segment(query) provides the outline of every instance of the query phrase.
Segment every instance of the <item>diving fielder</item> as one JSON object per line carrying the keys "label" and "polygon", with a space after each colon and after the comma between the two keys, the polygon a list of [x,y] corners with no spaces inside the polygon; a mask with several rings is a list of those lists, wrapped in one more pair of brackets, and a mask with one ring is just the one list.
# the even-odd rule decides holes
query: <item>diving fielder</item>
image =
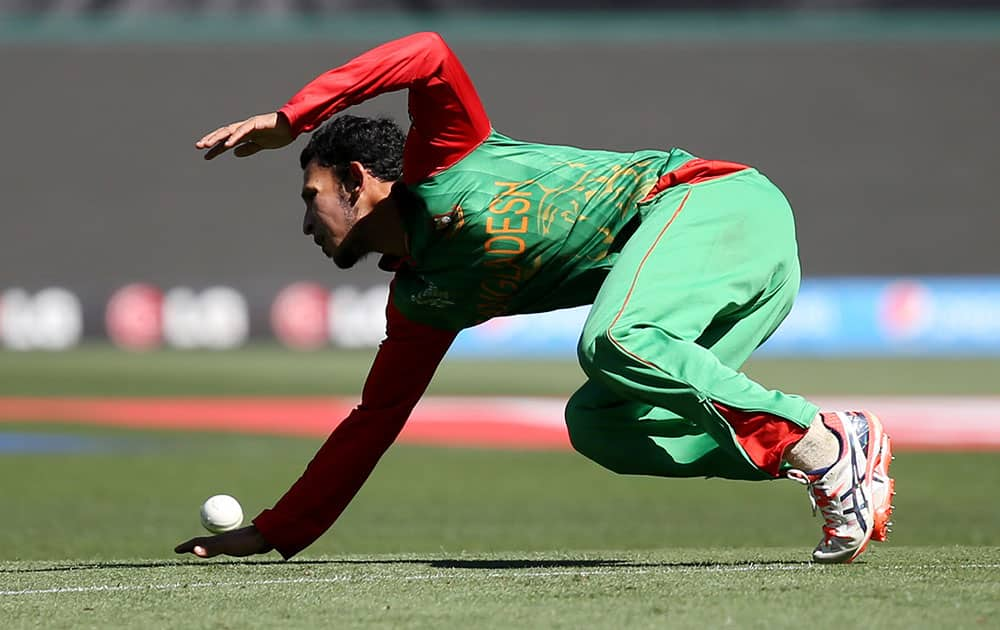
{"label": "diving fielder", "polygon": [[[381,253],[380,266],[394,273],[387,309],[387,332],[364,386],[361,403],[333,432],[286,495],[245,528],[215,536],[195,538],[176,546],[179,554],[244,556],[276,550],[286,559],[303,550],[333,525],[400,431],[458,331],[496,317],[593,304],[577,349],[587,380],[565,407],[568,434],[576,450],[604,467],[623,474],[764,480],[790,477],[804,484],[824,520],[821,538],[812,555],[816,562],[849,563],[873,540],[885,541],[892,511],[891,444],[877,416],[864,411],[822,413],[807,399],[764,388],[737,370],[775,330],[791,308],[801,280],[792,212],[781,191],[754,168],[737,163],[700,159],[679,148],[618,153],[519,141],[494,131],[464,67],[437,33],[419,33],[385,44],[315,78],[276,112],[254,116],[210,132],[195,144],[209,160],[231,149],[239,157],[285,146],[302,133],[316,130],[299,158],[303,170],[304,230],[340,268],[348,268],[369,253]],[[411,125],[406,136],[392,121],[343,115],[319,126],[340,111],[384,92],[407,89]]]}

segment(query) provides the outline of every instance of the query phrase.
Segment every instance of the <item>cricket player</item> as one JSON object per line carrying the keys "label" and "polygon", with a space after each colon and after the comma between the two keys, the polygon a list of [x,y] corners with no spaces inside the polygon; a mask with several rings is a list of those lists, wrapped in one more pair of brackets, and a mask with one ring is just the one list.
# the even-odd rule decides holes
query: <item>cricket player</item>
{"label": "cricket player", "polygon": [[[304,230],[336,265],[347,269],[371,252],[381,254],[380,267],[394,273],[387,308],[387,331],[366,381],[360,404],[339,424],[292,487],[247,528],[182,542],[175,551],[204,557],[249,555],[276,550],[287,559],[305,549],[334,523],[398,435],[457,333],[493,317],[593,304],[578,344],[578,358],[588,379],[567,403],[565,419],[574,449],[608,469],[623,474],[763,480],[789,478],[803,483],[825,523],[812,559],[826,563],[852,562],[872,540],[885,541],[892,513],[891,443],[876,415],[863,411],[823,412],[804,398],[766,389],[737,370],[775,330],[791,308],[799,286],[800,273],[791,207],[777,187],[755,169],[738,163],[701,159],[677,148],[623,153],[521,142],[495,131],[462,64],[437,33],[419,33],[384,44],[315,78],[278,110],[218,128],[195,143],[209,160],[231,150],[239,157],[286,146],[302,133],[316,130],[299,158],[303,172]],[[380,94],[406,88],[411,124],[406,135],[389,120],[332,115]]]}

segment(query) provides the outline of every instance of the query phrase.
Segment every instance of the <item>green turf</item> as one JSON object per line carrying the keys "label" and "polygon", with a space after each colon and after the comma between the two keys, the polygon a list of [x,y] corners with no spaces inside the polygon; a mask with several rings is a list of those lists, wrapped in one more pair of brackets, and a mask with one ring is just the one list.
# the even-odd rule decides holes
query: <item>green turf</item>
{"label": "green turf", "polygon": [[303,562],[285,563],[224,561],[208,563],[133,560],[113,563],[10,563],[0,567],[0,612],[5,628],[320,628],[806,628],[989,628],[1000,622],[1000,552],[995,548],[957,547],[900,547],[853,566],[824,566],[801,563],[796,551],[785,548],[750,548],[735,550],[663,549],[652,552],[530,553],[438,553],[395,556],[314,557]]}
{"label": "green turf", "polygon": [[[0,352],[0,396],[217,395],[357,395],[373,356],[373,351],[297,353],[266,345],[256,345],[237,352],[165,351],[144,354],[123,352],[97,344],[67,353]],[[758,359],[750,361],[746,371],[769,387],[810,394],[1000,394],[1000,360],[995,359],[847,359],[823,360]],[[573,361],[552,360],[522,362],[511,360],[489,361],[447,358],[437,373],[429,393],[450,394],[570,395],[582,382],[583,374]]]}
{"label": "green turf", "polygon": [[[548,551],[552,550],[796,546],[802,558],[818,536],[819,521],[811,516],[803,487],[791,482],[736,482],[720,480],[672,480],[614,475],[571,452],[515,452],[399,446],[392,448],[338,524],[309,551],[309,555],[347,553]],[[105,439],[113,451],[71,455],[9,454],[0,457],[0,479],[5,480],[3,520],[0,529],[0,560],[168,558],[173,545],[200,532],[196,509],[207,495],[223,492],[238,496],[251,516],[271,504],[298,475],[320,442],[314,439],[210,434],[139,432],[47,426],[49,432],[73,430],[83,436]],[[893,545],[1000,545],[1000,503],[988,499],[1000,483],[1000,455],[900,453],[893,470],[899,491]],[[17,424],[4,430],[38,430]]]}
{"label": "green turf", "polygon": [[712,480],[670,480],[615,476],[570,453],[457,450],[398,446],[392,449],[339,523],[293,563],[278,563],[275,553],[251,562],[217,560],[205,562],[172,554],[172,545],[199,532],[196,507],[207,494],[226,491],[239,496],[250,514],[268,506],[297,474],[318,443],[312,439],[130,431],[51,425],[7,425],[5,431],[69,434],[104,441],[110,451],[70,455],[6,454],[0,458],[0,479],[5,480],[0,545],[0,617],[3,628],[477,627],[801,627],[804,619],[819,629],[854,624],[880,628],[993,627],[1000,619],[1000,506],[988,498],[1000,482],[1000,455],[901,453],[894,468],[899,488],[896,531],[889,544],[877,544],[852,567],[821,567],[804,562],[819,533],[802,488],[790,482],[753,483]]}
{"label": "green turf", "polygon": [[[898,489],[895,531],[889,544],[874,544],[861,563],[845,568],[804,563],[820,532],[801,486],[788,482],[758,483],[618,477],[572,453],[434,449],[396,445],[336,526],[292,563],[277,562],[275,553],[252,562],[188,560],[171,553],[176,542],[200,534],[196,507],[211,493],[238,495],[250,516],[271,505],[297,476],[321,440],[315,439],[101,429],[68,425],[4,423],[0,434],[77,435],[97,442],[98,451],[73,454],[0,454],[0,628],[100,628],[531,627],[782,628],[786,627],[979,628],[1000,626],[1000,506],[993,496],[1000,485],[1000,453],[900,453],[893,470]],[[371,357],[370,352],[297,354],[260,346],[241,353],[167,352],[137,355],[93,347],[66,354],[0,353],[0,395],[355,395]],[[996,394],[998,361],[756,361],[749,371],[766,384],[816,394]],[[566,394],[581,380],[572,363],[453,362],[446,363],[431,390],[437,394]]]}

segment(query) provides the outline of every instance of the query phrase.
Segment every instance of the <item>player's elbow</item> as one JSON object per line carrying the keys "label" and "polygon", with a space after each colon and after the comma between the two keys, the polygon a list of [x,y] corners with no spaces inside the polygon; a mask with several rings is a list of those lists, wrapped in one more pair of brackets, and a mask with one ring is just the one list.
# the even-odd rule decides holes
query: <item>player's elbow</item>
{"label": "player's elbow", "polygon": [[447,44],[442,35],[433,31],[418,32],[412,36],[414,44],[426,55],[430,58],[440,61],[448,57],[453,56],[453,53]]}
{"label": "player's elbow", "polygon": [[423,32],[416,33],[412,36],[423,46],[429,50],[447,50],[448,48],[447,44],[443,37],[440,33],[433,31],[425,31]]}

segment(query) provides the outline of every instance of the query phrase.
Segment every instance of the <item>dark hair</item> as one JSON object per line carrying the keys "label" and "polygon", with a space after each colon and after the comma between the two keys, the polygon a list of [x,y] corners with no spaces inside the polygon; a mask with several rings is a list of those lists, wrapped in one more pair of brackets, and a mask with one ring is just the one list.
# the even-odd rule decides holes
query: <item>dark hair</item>
{"label": "dark hair", "polygon": [[339,177],[344,178],[349,162],[358,161],[376,177],[384,181],[394,181],[400,179],[402,172],[402,160],[405,137],[399,126],[390,118],[368,118],[349,115],[342,115],[327,122],[313,134],[309,142],[300,155],[300,166],[304,169],[314,158],[321,166],[333,168]]}

